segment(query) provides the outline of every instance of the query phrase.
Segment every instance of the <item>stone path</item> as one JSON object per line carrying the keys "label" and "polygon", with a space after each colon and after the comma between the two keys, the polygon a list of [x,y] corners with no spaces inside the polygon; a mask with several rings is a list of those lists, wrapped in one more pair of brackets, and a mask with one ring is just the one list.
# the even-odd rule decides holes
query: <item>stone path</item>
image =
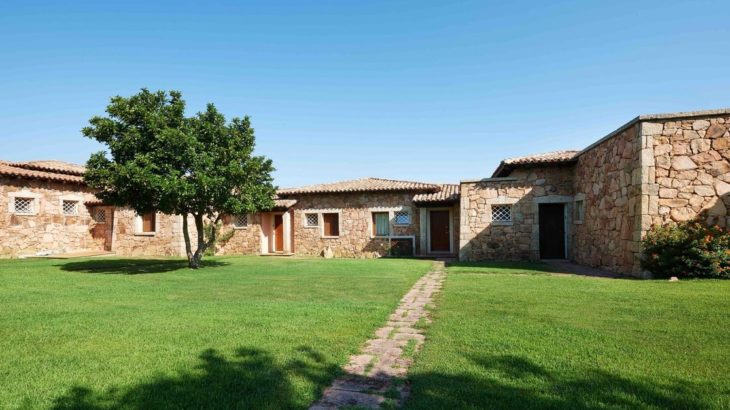
{"label": "stone path", "polygon": [[403,379],[412,363],[412,354],[420,349],[424,339],[421,322],[429,323],[427,307],[432,301],[433,297],[440,289],[445,276],[444,263],[440,261],[435,261],[431,272],[420,278],[403,298],[395,312],[391,314],[386,326],[376,331],[374,338],[367,341],[360,353],[351,357],[349,362],[344,368],[347,375],[335,380],[332,385],[325,390],[322,398],[311,406],[309,410],[337,409],[343,407],[348,407],[378,409],[385,403],[391,407],[400,405],[409,393]]}

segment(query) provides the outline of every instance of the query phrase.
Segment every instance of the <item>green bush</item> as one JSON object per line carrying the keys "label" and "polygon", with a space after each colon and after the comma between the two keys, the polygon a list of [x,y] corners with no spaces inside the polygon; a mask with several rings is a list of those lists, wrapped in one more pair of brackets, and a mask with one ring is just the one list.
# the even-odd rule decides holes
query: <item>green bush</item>
{"label": "green bush", "polygon": [[652,227],[642,242],[642,268],[647,270],[657,277],[672,277],[721,278],[730,279],[730,231],[716,226],[708,227],[696,222],[683,223]]}

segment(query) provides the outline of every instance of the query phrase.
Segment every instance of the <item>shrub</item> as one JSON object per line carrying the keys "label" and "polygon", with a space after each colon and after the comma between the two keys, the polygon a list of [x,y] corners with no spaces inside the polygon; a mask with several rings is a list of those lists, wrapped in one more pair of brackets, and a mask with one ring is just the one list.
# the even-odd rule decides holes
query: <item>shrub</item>
{"label": "shrub", "polygon": [[730,279],[730,231],[716,226],[708,227],[696,222],[687,222],[653,227],[648,231],[642,243],[643,258],[641,263],[642,267],[650,272],[656,277],[666,277],[675,276],[679,277],[720,278]]}

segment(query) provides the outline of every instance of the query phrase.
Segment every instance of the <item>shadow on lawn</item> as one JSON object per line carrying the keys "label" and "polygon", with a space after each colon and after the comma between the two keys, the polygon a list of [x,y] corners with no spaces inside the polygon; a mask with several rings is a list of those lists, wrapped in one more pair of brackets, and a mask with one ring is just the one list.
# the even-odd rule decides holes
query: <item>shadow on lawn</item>
{"label": "shadow on lawn", "polygon": [[633,408],[704,408],[709,404],[701,400],[702,392],[698,386],[685,381],[658,382],[654,380],[630,379],[600,370],[592,370],[579,377],[550,371],[524,358],[512,355],[472,357],[473,362],[485,370],[486,375],[477,378],[461,375],[430,373],[411,375],[412,389],[411,400],[406,403],[406,408],[546,408],[562,409]]}
{"label": "shadow on lawn", "polygon": [[339,367],[327,361],[320,353],[307,347],[301,347],[297,349],[301,357],[281,366],[270,353],[254,348],[241,348],[237,350],[234,359],[228,360],[212,348],[200,354],[201,363],[194,371],[182,372],[175,376],[159,376],[149,381],[127,389],[112,388],[104,392],[95,392],[85,387],[75,387],[66,395],[55,399],[54,410],[147,409],[189,409],[246,408],[264,409],[269,408],[305,408],[309,403],[296,394],[289,382],[290,378],[304,378],[315,384],[317,390],[321,390],[339,373]]}
{"label": "shadow on lawn", "polygon": [[[104,274],[126,274],[131,275],[138,274],[161,273],[188,268],[187,260],[175,259],[93,259],[88,260],[62,263],[57,265],[61,270],[76,272]],[[213,260],[202,260],[202,268],[213,267],[217,267],[229,265],[231,263]]]}

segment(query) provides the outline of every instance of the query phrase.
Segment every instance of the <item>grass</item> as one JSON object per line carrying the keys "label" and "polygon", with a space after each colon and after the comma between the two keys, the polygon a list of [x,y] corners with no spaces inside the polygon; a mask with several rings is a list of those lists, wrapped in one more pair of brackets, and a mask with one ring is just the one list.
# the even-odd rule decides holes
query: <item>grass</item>
{"label": "grass", "polygon": [[95,409],[140,408],[306,408],[339,373],[339,369],[396,307],[400,298],[430,266],[430,262],[407,260],[338,260],[240,257],[208,259],[204,269],[189,271],[181,260],[164,259],[150,260],[128,259],[48,260],[0,261],[0,402],[4,408],[76,408]]}
{"label": "grass", "polygon": [[449,408],[726,408],[730,407],[730,281],[646,281],[550,275],[540,264],[482,264],[467,266],[450,266],[444,289],[437,300],[433,323],[427,328],[427,340],[409,374],[413,392],[405,408],[416,409]]}

